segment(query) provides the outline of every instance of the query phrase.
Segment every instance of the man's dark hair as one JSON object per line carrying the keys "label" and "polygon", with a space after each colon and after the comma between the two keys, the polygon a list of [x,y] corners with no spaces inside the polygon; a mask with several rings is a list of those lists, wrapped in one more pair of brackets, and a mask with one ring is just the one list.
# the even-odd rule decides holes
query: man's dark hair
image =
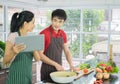
{"label": "man's dark hair", "polygon": [[64,19],[64,22],[67,18],[67,15],[65,11],[62,9],[57,9],[52,12],[52,17],[51,17],[53,20],[53,17],[58,17],[60,19]]}

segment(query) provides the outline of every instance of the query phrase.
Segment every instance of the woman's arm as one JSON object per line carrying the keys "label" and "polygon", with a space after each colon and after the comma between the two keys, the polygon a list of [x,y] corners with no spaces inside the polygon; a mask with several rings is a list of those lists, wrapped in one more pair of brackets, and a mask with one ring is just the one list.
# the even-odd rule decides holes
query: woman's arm
{"label": "woman's arm", "polygon": [[16,45],[14,46],[10,41],[6,41],[5,53],[4,54],[3,63],[6,64],[12,61],[15,56],[21,51],[24,49],[25,49],[25,45],[21,44]]}
{"label": "woman's arm", "polygon": [[41,57],[40,59],[39,51],[34,51],[33,54],[35,61],[40,61]]}
{"label": "woman's arm", "polygon": [[10,62],[14,57],[16,54],[17,53],[13,52],[13,46],[14,46],[11,42],[7,41],[6,42],[5,53],[4,54],[3,63],[6,64]]}

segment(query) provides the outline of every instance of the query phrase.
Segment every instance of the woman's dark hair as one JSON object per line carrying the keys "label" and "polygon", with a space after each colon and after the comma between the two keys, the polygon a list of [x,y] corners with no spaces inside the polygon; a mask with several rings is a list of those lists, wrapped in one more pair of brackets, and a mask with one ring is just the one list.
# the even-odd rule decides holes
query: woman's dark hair
{"label": "woman's dark hair", "polygon": [[10,28],[10,32],[18,32],[20,28],[20,26],[21,28],[25,21],[27,22],[29,22],[33,19],[34,15],[32,12],[28,11],[23,11],[19,13],[18,12],[14,13],[11,20]]}
{"label": "woman's dark hair", "polygon": [[65,11],[62,9],[57,9],[52,12],[52,16],[51,19],[53,19],[53,17],[58,17],[60,19],[64,19],[64,22],[67,18],[67,15]]}

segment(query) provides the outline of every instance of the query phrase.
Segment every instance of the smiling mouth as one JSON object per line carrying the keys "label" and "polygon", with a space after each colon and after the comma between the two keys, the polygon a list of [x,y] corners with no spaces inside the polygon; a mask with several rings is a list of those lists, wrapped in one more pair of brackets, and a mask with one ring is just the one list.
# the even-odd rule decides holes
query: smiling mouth
{"label": "smiling mouth", "polygon": [[55,29],[59,29],[59,27],[54,27]]}

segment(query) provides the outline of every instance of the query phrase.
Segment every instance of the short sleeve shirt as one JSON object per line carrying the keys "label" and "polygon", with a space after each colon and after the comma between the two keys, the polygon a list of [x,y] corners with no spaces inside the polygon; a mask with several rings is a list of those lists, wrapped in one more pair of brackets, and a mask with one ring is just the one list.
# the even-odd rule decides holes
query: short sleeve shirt
{"label": "short sleeve shirt", "polygon": [[62,37],[64,41],[64,43],[67,43],[67,37],[65,32],[61,29],[57,32],[59,33],[57,33],[53,30],[52,26],[50,26],[44,29],[44,30],[40,32],[40,34],[44,34],[45,38],[45,48],[44,53],[46,51],[50,44],[50,40],[51,42],[50,37],[50,31],[52,34],[52,36],[58,38],[62,36]]}
{"label": "short sleeve shirt", "polygon": [[15,37],[19,36],[18,35],[18,33],[16,32],[12,33],[11,32],[8,36],[7,41],[9,41],[13,44],[15,44]]}

